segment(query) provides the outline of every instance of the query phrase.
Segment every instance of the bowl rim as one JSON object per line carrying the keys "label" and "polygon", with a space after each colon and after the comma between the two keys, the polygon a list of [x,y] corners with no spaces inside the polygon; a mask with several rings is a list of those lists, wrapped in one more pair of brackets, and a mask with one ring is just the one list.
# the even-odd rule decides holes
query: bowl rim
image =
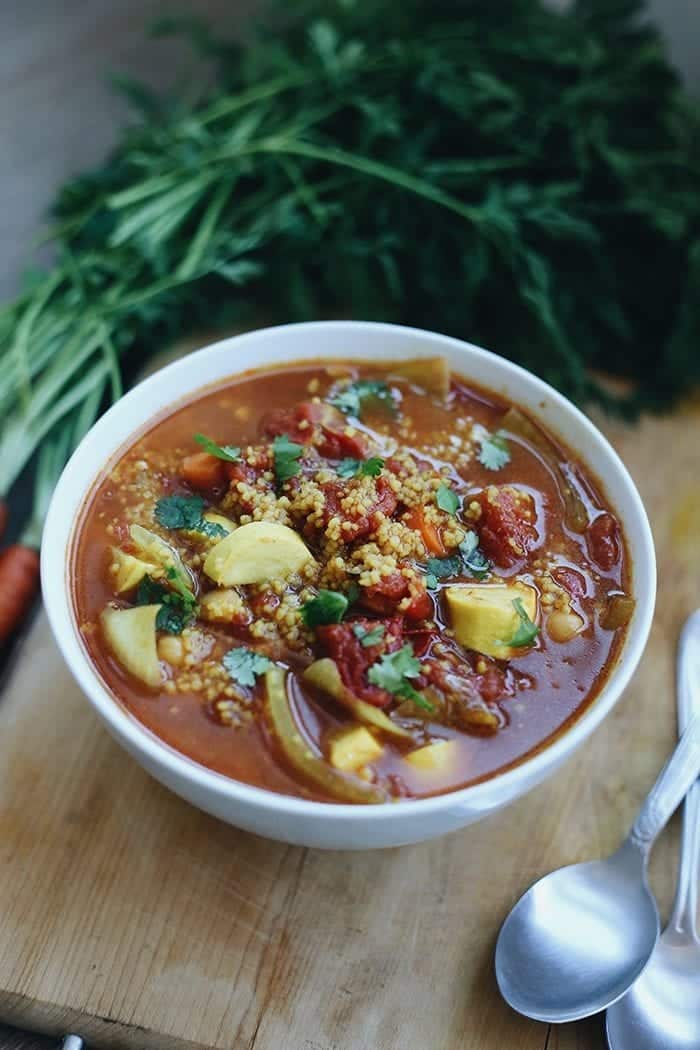
{"label": "bowl rim", "polygon": [[[489,807],[496,784],[505,798],[517,797],[517,792],[507,791],[522,781],[525,790],[553,769],[597,728],[619,699],[639,664],[652,624],[656,591],[656,557],[650,524],[638,490],[620,456],[583,411],[538,376],[510,360],[474,344],[426,329],[374,321],[332,320],[269,326],[220,339],[180,358],[138,383],[96,421],[72,454],[54,490],[47,516],[44,535],[52,536],[72,504],[83,507],[100,473],[84,479],[78,467],[81,451],[96,437],[108,440],[110,423],[149,387],[155,387],[165,373],[190,372],[193,360],[203,355],[216,355],[235,344],[264,342],[271,333],[322,329],[340,331],[348,329],[417,337],[439,354],[440,347],[469,353],[487,366],[494,364],[536,386],[558,413],[571,416],[591,439],[593,450],[605,455],[618,476],[616,483],[625,488],[626,519],[637,519],[646,573],[639,573],[639,552],[633,566],[635,590],[646,577],[646,594],[636,593],[637,609],[624,645],[598,695],[570,726],[559,732],[550,743],[539,746],[530,756],[474,784],[424,798],[401,801],[400,807],[388,804],[369,806],[318,801],[286,795],[239,781],[211,769],[171,747],[135,718],[108,688],[90,660],[78,632],[69,571],[79,513],[73,513],[65,545],[64,571],[60,575],[54,571],[56,552],[42,542],[41,579],[44,604],[54,638],[76,682],[119,741],[133,753],[145,754],[152,764],[216,796],[264,810],[310,818],[321,817],[374,823],[398,817],[424,816],[467,803]],[[183,386],[182,398],[159,408],[156,413],[167,413],[168,407],[189,402],[224,379],[197,386],[190,378]],[[104,456],[102,470],[127,444],[123,440]],[[146,418],[131,431],[135,434],[149,423]],[[67,496],[76,483],[81,497]],[[591,454],[580,457],[588,467]],[[466,360],[464,379],[470,381]]]}

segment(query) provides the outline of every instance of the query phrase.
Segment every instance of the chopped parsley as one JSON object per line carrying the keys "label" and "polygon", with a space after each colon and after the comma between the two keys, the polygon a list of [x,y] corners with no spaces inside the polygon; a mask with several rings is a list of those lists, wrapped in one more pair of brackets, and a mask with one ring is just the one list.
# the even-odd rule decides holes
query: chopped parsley
{"label": "chopped parsley", "polygon": [[508,442],[505,435],[499,431],[482,439],[478,460],[487,469],[493,471],[499,470],[509,462],[511,458]]}
{"label": "chopped parsley", "polygon": [[378,457],[371,457],[366,460],[361,460],[349,458],[345,458],[338,463],[336,470],[339,476],[346,478],[361,476],[375,477],[379,475],[384,466],[384,460]]}
{"label": "chopped parsley", "polygon": [[462,559],[458,554],[452,556],[437,558],[429,558],[427,562],[427,569],[428,575],[434,576],[438,579],[458,575],[462,568]]}
{"label": "chopped parsley", "polygon": [[222,446],[200,433],[194,434],[194,439],[205,451],[219,459],[229,462],[237,462],[240,458],[240,448],[235,446],[227,445]]}
{"label": "chopped parsley", "polygon": [[196,607],[194,600],[185,599],[180,593],[174,593],[162,584],[147,576],[139,584],[136,595],[137,605],[156,604],[161,605],[155,624],[157,630],[172,634],[178,634],[195,619]]}
{"label": "chopped parsley", "polygon": [[479,547],[479,540],[476,532],[470,531],[466,535],[464,540],[460,543],[459,548],[465,568],[470,575],[479,580],[483,580],[489,573],[491,568],[491,563]]}
{"label": "chopped parsley", "polygon": [[384,637],[385,629],[382,624],[378,624],[369,630],[360,624],[354,624],[352,628],[355,637],[359,640],[361,645],[366,648],[379,644]]}
{"label": "chopped parsley", "polygon": [[436,493],[436,502],[438,507],[442,510],[452,515],[456,514],[460,504],[459,498],[457,495],[446,482],[441,482]]}
{"label": "chopped parsley", "polygon": [[392,653],[385,653],[381,658],[369,668],[368,675],[369,682],[385,690],[395,696],[410,700],[426,710],[433,711],[433,705],[419,692],[412,686],[410,679],[420,676],[421,672],[421,662],[415,657],[411,644],[406,644],[400,649]]}
{"label": "chopped parsley", "polygon": [[519,617],[519,624],[512,638],[506,642],[499,643],[514,648],[520,648],[532,646],[539,632],[539,628],[529,617],[525,609],[521,598],[517,598],[512,601],[512,604]]}
{"label": "chopped parsley", "polygon": [[302,618],[308,627],[313,627],[325,624],[340,623],[350,603],[345,594],[330,590],[320,590],[317,596],[305,602],[301,608]]}
{"label": "chopped parsley", "polygon": [[203,517],[204,501],[200,496],[170,496],[158,499],[155,509],[155,518],[164,528],[176,530],[181,529],[195,531],[212,538],[220,538],[228,535],[228,531],[218,523],[208,521]]}
{"label": "chopped parsley", "polygon": [[196,602],[195,596],[188,584],[181,574],[174,566],[170,566],[166,571],[166,577],[170,582],[174,591],[181,597],[183,601],[193,604]]}
{"label": "chopped parsley", "polygon": [[395,405],[390,388],[385,382],[376,380],[359,380],[348,385],[329,398],[329,403],[345,414],[357,418],[361,418],[363,409],[368,402],[375,402],[386,407],[393,413],[395,412]]}
{"label": "chopped parsley", "polygon": [[481,580],[487,576],[492,565],[478,546],[478,537],[475,532],[469,531],[459,546],[459,554],[438,558],[429,558],[426,565],[426,573],[424,579],[427,590],[435,590],[438,586],[438,580],[458,575],[465,571],[474,578]]}
{"label": "chopped parsley", "polygon": [[299,462],[305,447],[291,441],[287,435],[280,435],[275,437],[272,443],[275,475],[277,480],[280,484],[297,475],[301,469]]}
{"label": "chopped parsley", "polygon": [[257,678],[273,666],[272,662],[269,658],[246,647],[239,647],[228,651],[223,657],[222,661],[225,668],[232,679],[240,685],[250,687],[254,686]]}

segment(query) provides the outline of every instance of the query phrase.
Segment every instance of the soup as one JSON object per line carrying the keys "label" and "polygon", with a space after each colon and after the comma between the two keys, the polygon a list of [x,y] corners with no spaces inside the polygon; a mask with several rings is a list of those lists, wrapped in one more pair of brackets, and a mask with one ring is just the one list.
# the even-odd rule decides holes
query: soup
{"label": "soup", "polygon": [[169,746],[220,774],[272,791],[327,802],[380,803],[439,794],[483,780],[524,759],[564,730],[597,694],[617,656],[633,608],[625,540],[605,494],[577,459],[521,409],[450,374],[443,358],[405,362],[303,364],[244,374],[174,408],[137,437],[96,486],[81,514],[72,556],[75,612],[85,646],[109,690],[132,715]]}

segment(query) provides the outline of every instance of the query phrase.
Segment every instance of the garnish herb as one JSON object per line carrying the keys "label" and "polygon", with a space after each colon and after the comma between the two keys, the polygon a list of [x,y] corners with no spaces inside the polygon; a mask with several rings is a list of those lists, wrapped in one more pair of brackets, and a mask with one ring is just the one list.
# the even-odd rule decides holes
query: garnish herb
{"label": "garnish herb", "polygon": [[469,531],[462,542],[459,547],[463,562],[465,568],[470,575],[479,580],[483,580],[489,573],[491,568],[491,563],[479,547],[479,539],[477,535],[474,531]]}
{"label": "garnish herb", "polygon": [[501,469],[510,461],[511,457],[508,442],[505,436],[500,431],[490,435],[482,440],[478,460],[485,468],[492,471],[496,471]]}
{"label": "garnish herb", "polygon": [[204,502],[200,496],[170,496],[158,499],[155,509],[155,518],[163,527],[169,529],[195,531],[212,538],[220,538],[227,535],[228,531],[219,523],[207,521],[203,516]]}
{"label": "garnish herb", "polygon": [[458,575],[462,567],[462,558],[458,555],[439,558],[429,558],[427,562],[427,569],[428,575],[434,576],[438,579]]}
{"label": "garnish herb", "polygon": [[452,515],[456,514],[460,504],[460,499],[447,483],[441,482],[436,493],[436,502],[438,507],[442,510]]}
{"label": "garnish herb", "polygon": [[222,446],[200,433],[194,434],[194,440],[211,455],[228,462],[237,462],[240,458],[240,448],[235,446],[227,445]]}
{"label": "garnish herb", "polygon": [[180,596],[185,601],[194,604],[196,600],[195,596],[189,585],[175,567],[171,566],[166,571],[166,576],[173,588]]}
{"label": "garnish herb", "polygon": [[350,603],[345,594],[329,590],[320,590],[317,596],[304,603],[301,608],[302,618],[308,627],[313,627],[325,624],[340,623]]}
{"label": "garnish herb", "polygon": [[509,641],[501,643],[513,648],[529,647],[533,644],[539,632],[539,628],[529,617],[523,605],[522,599],[518,598],[511,602],[518,615],[520,623],[513,636]]}
{"label": "garnish herb", "polygon": [[329,402],[345,414],[360,419],[366,403],[375,402],[388,408],[391,412],[395,412],[395,405],[390,388],[384,381],[374,380],[360,380],[346,386],[329,398]]}
{"label": "garnish herb", "polygon": [[241,686],[251,687],[255,685],[257,678],[274,665],[269,658],[246,647],[237,647],[227,652],[223,657],[222,662],[230,677]]}
{"label": "garnish herb", "polygon": [[292,442],[287,435],[281,435],[274,438],[272,445],[273,449],[274,468],[275,476],[280,484],[297,475],[302,470],[298,461],[302,455],[304,449],[302,445]]}
{"label": "garnish herb", "polygon": [[487,576],[492,565],[478,546],[478,537],[475,532],[469,531],[458,548],[459,554],[438,558],[429,558],[426,564],[425,586],[430,590],[436,589],[440,579],[458,575],[464,570],[470,575],[477,579],[482,580]]}
{"label": "garnish herb", "polygon": [[139,584],[136,595],[136,601],[137,605],[154,604],[160,604],[161,608],[156,617],[155,629],[172,634],[178,634],[196,618],[196,604],[178,593],[175,593],[162,584],[147,575]]}
{"label": "garnish herb", "polygon": [[420,662],[415,656],[411,644],[406,644],[400,649],[392,653],[384,653],[380,660],[373,664],[368,670],[368,680],[372,683],[394,695],[406,699],[412,700],[418,706],[429,711],[433,711],[433,705],[419,692],[411,684],[410,679],[420,676],[421,672]]}
{"label": "garnish herb", "polygon": [[384,460],[378,457],[371,457],[366,460],[361,460],[349,458],[345,458],[338,463],[336,470],[339,476],[346,478],[361,476],[375,477],[379,475],[384,466]]}
{"label": "garnish herb", "polygon": [[367,648],[379,644],[384,637],[385,629],[383,625],[379,624],[370,629],[365,628],[362,624],[354,624],[352,628],[354,635],[360,642],[362,646]]}

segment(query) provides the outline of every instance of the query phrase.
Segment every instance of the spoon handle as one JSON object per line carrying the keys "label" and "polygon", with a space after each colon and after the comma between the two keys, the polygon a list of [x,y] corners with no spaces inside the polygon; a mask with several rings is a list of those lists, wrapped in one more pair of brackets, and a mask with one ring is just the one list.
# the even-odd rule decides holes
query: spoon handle
{"label": "spoon handle", "polygon": [[[680,934],[697,937],[696,923],[698,899],[698,884],[700,880],[700,781],[695,781],[685,798],[678,881],[676,895],[669,927]],[[700,609],[687,620],[680,637],[677,665],[678,719],[681,734],[690,720],[700,712]]]}
{"label": "spoon handle", "polygon": [[654,841],[680,803],[700,773],[700,716],[696,715],[690,722],[671,757],[662,770],[643,805],[628,838],[628,842],[637,848],[646,859]]}

